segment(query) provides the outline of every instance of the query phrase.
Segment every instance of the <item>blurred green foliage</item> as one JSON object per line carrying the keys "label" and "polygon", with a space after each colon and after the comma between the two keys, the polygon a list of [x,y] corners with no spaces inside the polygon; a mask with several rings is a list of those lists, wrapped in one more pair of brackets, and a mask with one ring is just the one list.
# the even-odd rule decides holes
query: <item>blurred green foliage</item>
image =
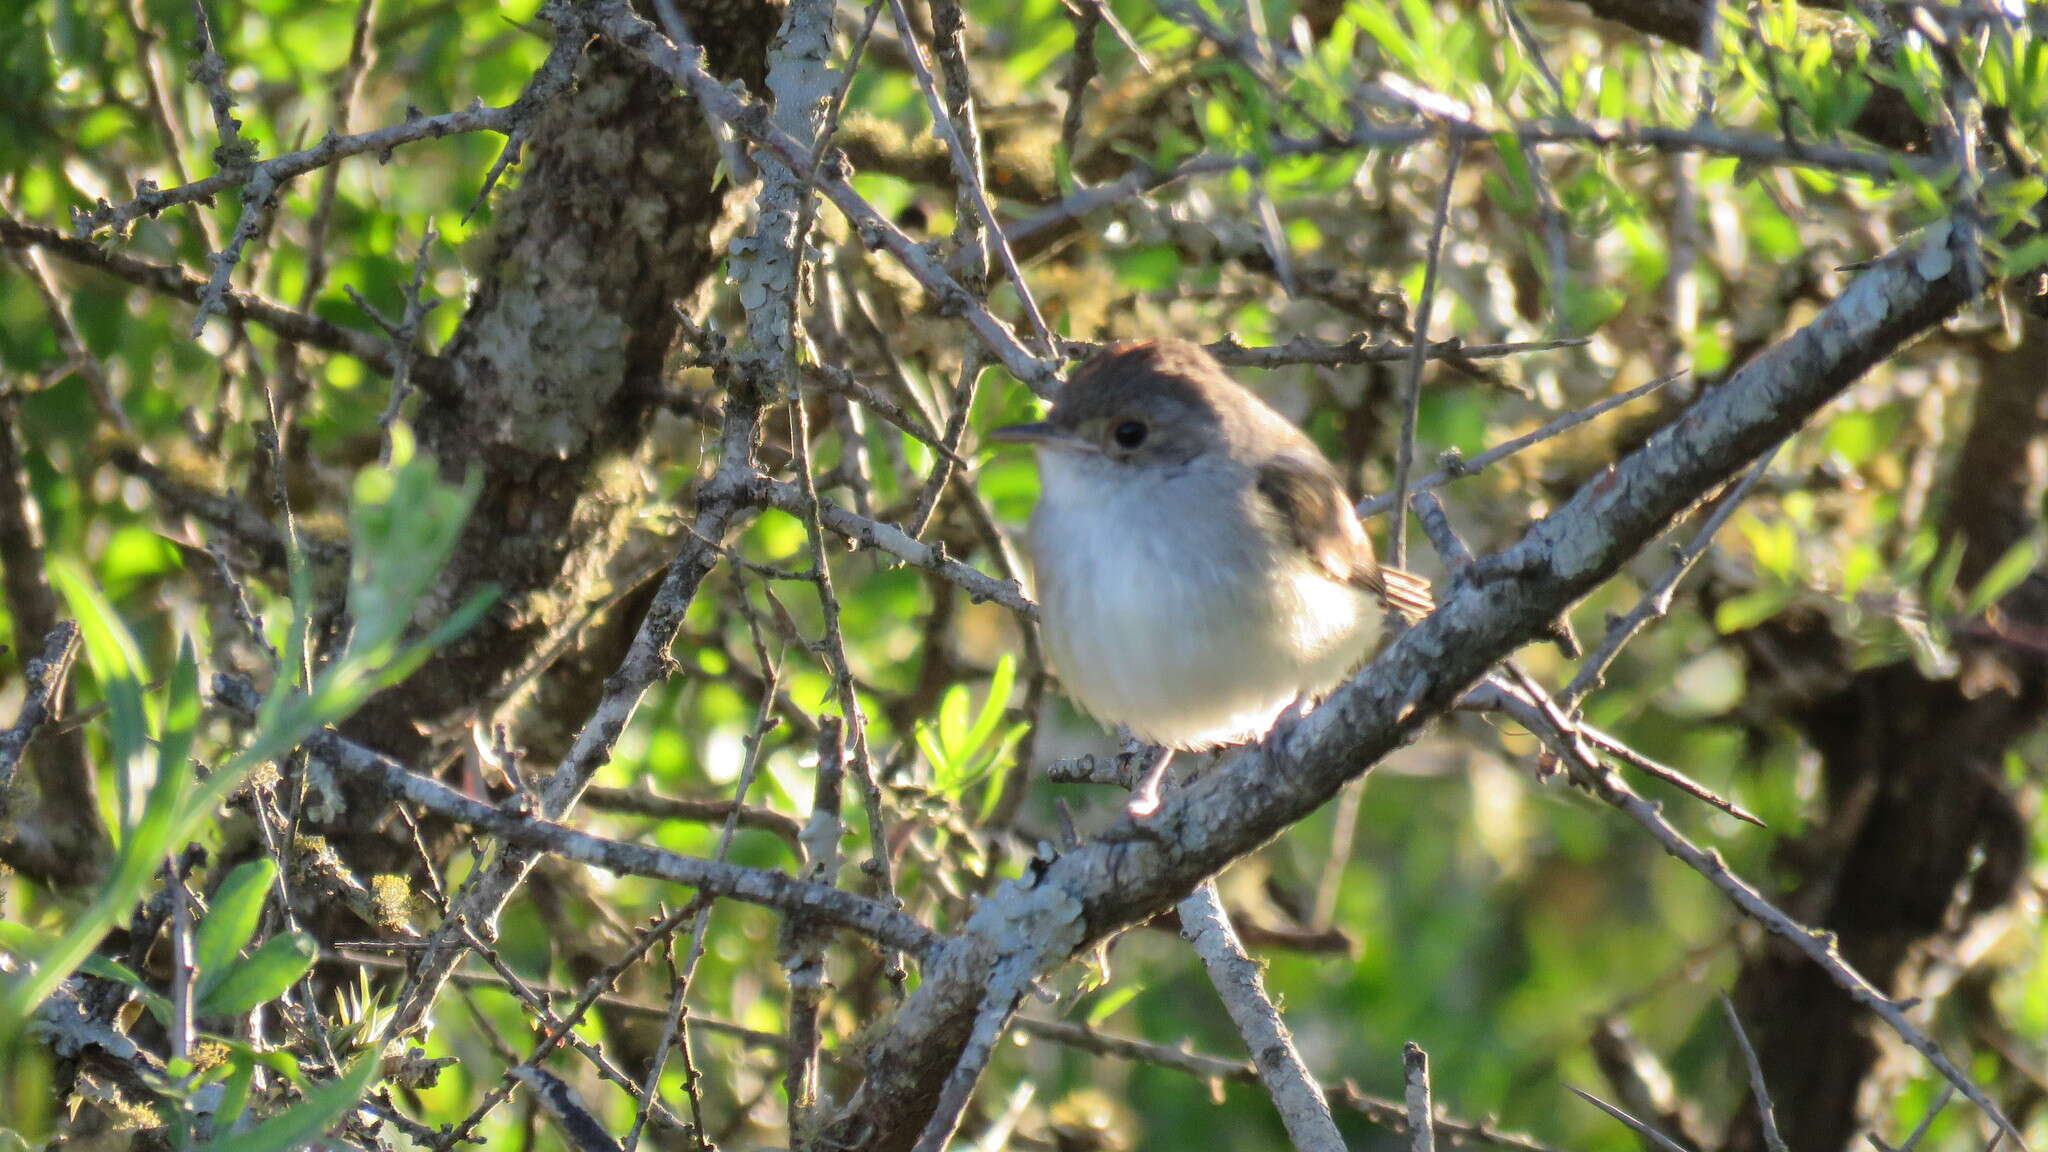
{"label": "blurred green foliage", "polygon": [[[1753,135],[1867,148],[1848,132],[1882,85],[1934,120],[1946,66],[1922,43],[1879,59],[1868,17],[1777,1],[1720,7],[1715,62],[1584,20],[1538,21],[1540,45],[1506,27],[1508,6],[1384,0],[1329,4],[1266,4],[1265,27],[1306,50],[1277,76],[1228,56],[1141,0],[1112,5],[1161,74],[1151,79],[1114,35],[1094,39],[1104,75],[1074,153],[1056,138],[1074,31],[1060,0],[973,0],[965,5],[993,167],[1053,196],[1142,162],[1163,170],[1198,154],[1249,154],[1248,165],[1183,181],[1093,218],[1027,271],[1050,320],[1074,339],[1165,333],[1258,344],[1398,331],[1418,294],[1444,157],[1440,146],[1288,149],[1333,127],[1386,129],[1394,116],[1361,113],[1360,82],[1392,76],[1501,130],[1466,149],[1430,335],[1483,342],[1589,336],[1586,346],[1429,375],[1417,434],[1424,451],[1476,452],[1612,391],[1687,365],[1704,384],[1807,317],[1838,269],[1955,210],[1956,182],[1902,162],[1890,179],[1708,155],[1691,167],[1650,149],[1537,144],[1509,128],[1560,119],[1687,126],[1711,91],[1714,124]],[[76,704],[107,709],[87,730],[119,848],[105,888],[87,901],[12,882],[0,944],[16,963],[0,984],[0,1123],[40,1140],[60,1124],[24,1020],[75,969],[136,988],[151,1014],[166,1015],[165,980],[94,953],[188,840],[217,848],[230,834],[217,803],[243,775],[351,712],[489,609],[489,596],[421,608],[478,494],[411,453],[405,424],[383,425],[388,382],[348,357],[306,353],[292,496],[303,531],[348,543],[346,641],[308,669],[316,575],[296,549],[288,578],[249,585],[270,652],[265,711],[238,735],[203,704],[203,676],[259,648],[218,605],[190,525],[107,460],[116,438],[146,445],[226,491],[263,493],[272,476],[260,374],[226,366],[246,344],[260,368],[286,354],[270,333],[222,324],[194,341],[189,306],[67,267],[57,279],[86,351],[103,366],[133,431],[117,437],[24,268],[0,264],[0,387],[10,388],[49,570],[88,643]],[[1267,950],[1268,979],[1315,1070],[1398,1097],[1402,1040],[1429,1050],[1441,1107],[1584,1152],[1633,1147],[1633,1137],[1562,1090],[1602,1083],[1587,1040],[1599,1020],[1624,1018],[1703,1115],[1729,1116],[1743,1093],[1717,1003],[1751,935],[1719,895],[1611,813],[1532,771],[1535,741],[1500,724],[1460,716],[1374,771],[1334,896],[1338,951]],[[1940,675],[1950,640],[2041,561],[2039,528],[1975,583],[1932,525],[1971,380],[1944,344],[1884,367],[1790,445],[1668,619],[1627,649],[1586,717],[1764,816],[1763,832],[1652,787],[1677,824],[1769,891],[1794,878],[1781,849],[1806,828],[1817,796],[1813,756],[1772,702],[1753,699],[1733,636],[1796,607],[1817,614],[1865,665],[1908,658]],[[989,857],[969,829],[995,806],[1021,744],[1040,760],[1109,746],[1055,698],[1028,741],[1015,634],[999,609],[940,592],[919,573],[865,552],[830,555],[874,757],[937,811],[906,856],[899,886],[943,929]],[[203,91],[183,80],[196,28],[185,0],[36,0],[0,24],[0,189],[10,216],[63,228],[71,210],[208,175],[215,138]],[[247,135],[267,157],[339,132],[516,96],[548,50],[534,0],[387,5],[347,124],[335,116],[359,5],[339,0],[231,0],[207,5]],[[392,317],[403,312],[417,241],[431,221],[429,347],[455,333],[493,222],[490,200],[464,218],[502,140],[463,134],[343,163],[327,210],[319,174],[293,182],[236,284],[348,328],[379,332],[347,290]],[[809,589],[723,570],[689,609],[674,677],[649,695],[598,781],[685,796],[730,795],[759,709],[752,629],[766,633],[796,711],[839,713]],[[1049,1126],[1097,1129],[1105,1147],[1287,1146],[1265,1097],[1153,1066],[1090,1057],[1040,1040],[1006,1046],[982,1092],[992,1110],[1026,1079]],[[269,1117],[208,1147],[285,1148],[330,1126],[378,1070],[349,1052],[374,1033],[378,988],[323,985],[338,1066],[308,1080],[292,1057],[220,1027],[215,1061],[183,1082],[190,1098],[219,1083],[219,1119]],[[1196,959],[1168,932],[1140,929],[1115,947],[1102,986],[1069,984],[1057,1011],[1161,1044],[1242,1053]],[[219,878],[195,939],[200,1016],[237,1016],[301,984],[314,942],[259,920],[273,874],[247,863]],[[1506,544],[1669,410],[1614,415],[1445,490],[1453,518],[1480,551]],[[1295,367],[1243,375],[1308,427],[1361,490],[1389,486],[1399,366]],[[501,1042],[523,1052],[533,1021],[517,998],[488,984],[445,997],[425,1051],[456,1062],[402,1094],[407,1112],[428,1126],[458,1122],[499,1079]],[[514,903],[500,929],[501,958],[536,985],[577,987],[564,939],[608,940],[681,894],[643,879],[594,876],[578,907]],[[750,905],[718,904],[691,992],[692,1013],[767,1032],[786,1026],[774,915]],[[825,212],[820,240],[885,310],[908,399],[943,410],[964,341]],[[1222,878],[1224,896],[1256,922],[1286,923],[1320,887],[1337,815],[1328,808]],[[2048,135],[2048,42],[2014,31],[1970,41],[1961,70],[2037,156]],[[706,1108],[738,1146],[778,1139],[757,1101],[780,1092],[777,1058],[708,1028],[693,1034]],[[1996,944],[1985,991],[2017,1048],[2039,1060],[2048,1042],[2048,969],[2033,912]],[[821,471],[870,453],[876,508],[914,500],[936,455],[874,419],[819,446]],[[241,207],[229,193],[97,242],[199,272]],[[953,192],[905,164],[855,178],[882,213],[938,239],[954,225]],[[868,954],[834,951],[825,1034],[844,1048],[889,1014]],[[756,802],[803,818],[816,759],[809,734],[788,723],[764,735]],[[910,74],[884,56],[853,83],[847,113],[915,139],[930,121]],[[1989,189],[1982,220],[1995,271],[2035,266],[2048,250],[2017,228],[2044,195],[2037,178]],[[646,517],[664,539],[689,500],[709,431],[665,426],[643,463],[671,503]],[[1021,525],[1037,493],[1029,459],[998,453],[969,477],[996,523]],[[811,562],[800,520],[770,511],[733,542],[747,560],[799,570]],[[712,854],[717,825],[606,814],[591,821],[680,853]],[[1633,605],[1667,560],[1653,552],[1573,613],[1582,637]],[[1116,799],[1038,782],[1019,826],[1052,837],[1061,798],[1098,826]],[[976,433],[1037,411],[1025,388],[989,369],[968,422]],[[1891,1134],[1911,1129],[1939,1086],[1919,1065],[1890,1097]],[[1699,297],[1696,325],[1678,330],[1666,285],[1682,247]],[[785,870],[791,851],[769,835],[741,831],[732,861]],[[1301,285],[1277,286],[1259,205],[1271,205]],[[2038,730],[2010,755],[2014,780],[2036,790],[2048,746]],[[258,1066],[306,1089],[296,1104],[249,1099]],[[1922,1147],[1974,1147],[1972,1121],[1953,1108]],[[1547,648],[1526,654],[1540,679],[1568,679],[1571,664]],[[737,331],[738,305],[719,284],[702,315]],[[480,1129],[490,1147],[531,1122],[507,1108]],[[1357,1147],[1390,1148],[1400,1138],[1344,1115]],[[608,1090],[601,1115],[623,1132],[631,1103]],[[1690,180],[1694,218],[1673,219],[1676,180]],[[6,619],[0,638],[24,656],[40,646]],[[975,547],[950,501],[940,531]],[[865,825],[852,819],[846,856],[867,857]],[[693,369],[669,383],[700,396],[711,382]],[[661,1086],[679,1101],[684,1070],[671,1061]],[[1985,1055],[1985,1080],[2018,1074]],[[2048,858],[2038,818],[2031,869]]]}

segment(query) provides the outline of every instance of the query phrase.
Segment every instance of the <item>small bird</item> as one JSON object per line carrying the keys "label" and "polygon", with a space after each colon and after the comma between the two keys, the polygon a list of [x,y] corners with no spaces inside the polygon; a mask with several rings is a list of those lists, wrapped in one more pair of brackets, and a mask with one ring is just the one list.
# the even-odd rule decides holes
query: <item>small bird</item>
{"label": "small bird", "polygon": [[992,437],[1035,447],[1042,488],[1027,534],[1048,654],[1067,694],[1092,715],[1166,749],[1134,791],[1128,810],[1141,819],[1158,808],[1161,784],[1171,755],[1257,739],[1294,701],[1333,688],[1374,646],[1389,607],[1415,619],[1432,609],[1426,581],[1380,564],[1332,465],[1302,431],[1231,377],[1209,353],[1190,342],[1157,340],[1114,343],[1074,371],[1043,421],[997,428]]}

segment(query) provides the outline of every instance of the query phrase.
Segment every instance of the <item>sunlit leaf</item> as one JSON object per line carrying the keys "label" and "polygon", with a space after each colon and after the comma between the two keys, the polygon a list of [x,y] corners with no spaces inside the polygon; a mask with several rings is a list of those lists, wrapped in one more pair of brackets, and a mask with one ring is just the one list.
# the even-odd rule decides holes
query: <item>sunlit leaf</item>
{"label": "sunlit leaf", "polygon": [[314,1088],[300,1102],[244,1133],[223,1136],[202,1146],[199,1152],[284,1152],[304,1146],[335,1126],[360,1100],[377,1077],[381,1063],[373,1053],[359,1057],[354,1065],[338,1079]]}
{"label": "sunlit leaf", "polygon": [[1974,616],[1984,611],[2019,586],[2039,566],[2044,550],[2040,537],[2028,537],[2015,543],[1987,571],[1970,593],[1963,610],[1964,616]]}
{"label": "sunlit leaf", "polygon": [[310,935],[299,932],[287,932],[269,938],[247,957],[230,966],[224,978],[197,1005],[203,1015],[237,1015],[280,996],[309,970],[318,957],[318,946]]}
{"label": "sunlit leaf", "polygon": [[238,865],[217,888],[210,907],[194,933],[193,958],[199,972],[195,995],[202,1000],[222,981],[241,949],[247,946],[256,931],[268,891],[276,873],[275,865],[266,857]]}

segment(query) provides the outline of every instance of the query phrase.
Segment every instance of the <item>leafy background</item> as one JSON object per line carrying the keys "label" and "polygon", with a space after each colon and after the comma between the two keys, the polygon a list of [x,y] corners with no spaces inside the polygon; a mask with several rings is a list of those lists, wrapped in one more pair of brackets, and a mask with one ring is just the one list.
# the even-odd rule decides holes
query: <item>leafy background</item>
{"label": "leafy background", "polygon": [[[391,975],[336,952],[379,926],[296,934],[235,900],[274,882],[249,822],[186,778],[162,808],[149,787],[186,769],[180,740],[211,770],[268,759],[410,670],[408,622],[473,497],[382,425],[390,382],[360,361],[216,319],[195,339],[191,306],[55,260],[54,283],[96,370],[65,343],[18,244],[0,277],[0,375],[44,549],[5,564],[46,567],[89,636],[71,708],[113,707],[84,731],[106,823],[134,855],[101,916],[85,892],[14,875],[4,891],[13,980],[66,931],[90,945],[153,886],[174,813],[198,822],[201,953],[324,956],[304,987],[335,1057],[366,1036]],[[1057,330],[1077,340],[1163,333],[1257,345],[1401,336],[1417,301],[1447,158],[1443,144],[1286,149],[1321,123],[1361,126],[1360,81],[1392,78],[1460,104],[1479,123],[1531,126],[1554,116],[1691,126],[1708,91],[1716,126],[1893,154],[1852,134],[1880,84],[1932,118],[1942,104],[1941,64],[1922,43],[1881,62],[1873,15],[1771,2],[1721,6],[1713,58],[1593,18],[1575,4],[1267,3],[1261,25],[1299,58],[1268,76],[1200,31],[1249,27],[1242,12],[1114,4],[1152,69],[1105,30],[1080,138],[1061,140],[1075,23],[1058,0],[965,4],[992,193],[1013,217],[1142,162],[1160,170],[1200,153],[1267,156],[1262,165],[1181,181],[1098,214],[1028,254],[1027,280]],[[1535,780],[1536,742],[1499,718],[1456,715],[1372,775],[1348,858],[1326,867],[1344,815],[1334,804],[1225,876],[1225,898],[1249,922],[1304,925],[1331,898],[1336,947],[1259,949],[1312,1068],[1398,1098],[1402,1040],[1429,1050],[1440,1105],[1565,1148],[1621,1148],[1636,1138],[1563,1089],[1607,1090],[1592,1036],[1626,1027],[1712,1132],[1730,1127],[1747,1089],[1718,1000],[1759,941],[1715,891],[1563,782]],[[1574,344],[1426,374],[1416,435],[1425,471],[1443,450],[1472,454],[1612,392],[1686,370],[1668,389],[1443,490],[1452,518],[1478,551],[1494,550],[1745,357],[1806,319],[1865,260],[1954,209],[1956,183],[1906,168],[1875,179],[1804,165],[1609,146],[1524,145],[1511,134],[1467,146],[1450,198],[1431,337]],[[1761,815],[1759,830],[1657,788],[1673,820],[1771,892],[1801,883],[1827,805],[1816,752],[1746,636],[1790,619],[1835,638],[1845,670],[1910,661],[1935,680],[1960,675],[1953,642],[2033,569],[2039,524],[1969,579],[1942,516],[1977,388],[2022,322],[1988,302],[1883,366],[1786,448],[1659,625],[1625,651],[1586,717]],[[966,829],[1000,807],[1019,750],[1041,761],[1114,747],[1056,699],[1029,715],[1016,621],[917,570],[835,547],[829,555],[872,748],[916,834],[897,881],[914,911],[946,927],[990,857]],[[203,177],[217,163],[190,5],[164,0],[34,0],[0,30],[0,183],[9,217],[64,228],[72,210]],[[400,316],[427,227],[425,348],[444,348],[492,261],[499,192],[466,218],[503,141],[477,132],[353,159],[291,183],[235,285],[377,336],[365,306]],[[362,6],[309,0],[207,5],[246,137],[266,156],[407,115],[515,99],[549,49],[534,3],[385,6],[347,125],[336,122]],[[673,677],[648,697],[597,783],[683,796],[727,796],[758,739],[757,803],[800,817],[809,807],[815,740],[797,721],[757,732],[765,651],[793,716],[838,714],[818,599],[805,584],[723,567],[690,607]],[[1260,1091],[1033,1041],[1007,1046],[980,1096],[990,1115],[1028,1084],[1019,1147],[1286,1146]],[[1952,955],[1960,990],[1929,1010],[1932,1028],[2036,1134],[2048,1050],[2048,972],[2041,959],[2039,782],[2048,744],[2039,723],[2004,750],[2002,774],[2029,836],[2015,892]],[[300,532],[356,542],[352,642],[321,644],[316,680],[287,673],[317,594],[274,571],[244,571],[277,662],[242,630],[199,542],[217,536],[118,456],[132,450],[276,523],[265,382],[290,397],[287,483]],[[954,414],[965,330],[923,307],[910,283],[826,211],[818,219],[860,370],[941,425]],[[886,16],[848,97],[841,136],[862,193],[915,238],[950,236],[957,206],[921,95]],[[1193,956],[1169,930],[1138,930],[1032,1011],[1231,1056],[1242,1050]],[[688,898],[668,885],[592,873],[509,909],[498,949],[526,980],[575,988],[635,924]],[[1314,434],[1361,493],[1390,488],[1404,363],[1238,370]],[[530,1011],[489,977],[442,999],[425,1052],[457,1061],[394,1099],[425,1126],[460,1121],[534,1038]],[[631,465],[639,500],[627,555],[659,562],[708,466],[714,375],[679,348],[670,354],[670,408]],[[786,1010],[771,913],[720,903],[689,996],[693,1015],[779,1033]],[[692,1036],[709,1131],[737,1147],[782,1141],[778,1059],[708,1028]],[[71,1128],[124,1132],[168,1122],[131,1099],[71,1115],[49,1088],[74,1070],[17,1031],[0,1114],[33,1147]],[[2018,23],[1970,43],[1968,74],[2036,155],[2048,134],[2048,52]],[[841,478],[857,447],[873,460],[867,506],[902,514],[939,458],[876,419],[860,431],[820,411],[818,473]],[[193,1062],[203,1079],[269,1083],[256,1112],[332,1123],[350,1092],[290,1096],[250,1070],[294,1042],[234,1008]],[[242,212],[232,192],[98,243],[201,273]],[[848,1051],[888,1006],[869,950],[834,949],[827,1042]],[[1120,803],[1096,788],[1031,781],[1015,821],[1023,845],[1055,836],[1062,800],[1085,832]],[[1980,202],[1997,271],[2038,263],[2039,245],[2005,229],[2041,200],[2040,178],[2015,173]],[[1027,457],[977,454],[965,481],[1006,529],[1022,524],[1036,492]],[[1883,1069],[1875,1130],[1894,1143],[1928,1111],[1940,1080],[1904,1059]],[[695,856],[715,851],[716,823],[630,816],[599,803],[583,823]],[[768,511],[736,538],[739,555],[786,571],[814,562],[799,518]],[[1575,610],[1578,634],[1596,638],[1670,562],[1654,551]],[[1037,411],[1026,388],[989,368],[965,417],[966,437]],[[252,730],[199,698],[216,670],[257,675],[273,704]],[[998,564],[954,488],[930,531],[981,568]],[[549,1061],[621,1132],[634,1105],[569,1054]],[[434,923],[417,875],[366,876],[397,922]],[[684,310],[728,334],[744,323],[733,286],[716,277]],[[561,1141],[523,1102],[485,1121],[484,1140]],[[1934,1122],[1926,1147],[1980,1146],[1982,1118],[1955,1106]],[[778,870],[794,861],[772,835],[741,830],[731,859]],[[95,975],[164,995],[166,954],[143,945],[141,970]],[[658,1003],[667,985],[654,964],[629,973],[622,994]],[[1540,680],[1567,680],[1575,663],[1549,647],[1524,655]],[[1375,1148],[1403,1138],[1347,1114],[1346,1135]],[[42,646],[8,617],[0,634],[23,661]],[[102,373],[132,428],[114,427],[92,374]],[[608,1045],[633,1023],[608,1016],[583,1030]],[[24,681],[9,666],[0,715],[12,715]],[[442,732],[423,770],[460,759]],[[452,851],[442,880],[458,884],[471,862]],[[663,1096],[681,1101],[683,1069],[669,1065]],[[1421,571],[1446,575],[1414,531]],[[843,11],[842,54],[863,12]],[[854,818],[848,858],[869,852]]]}

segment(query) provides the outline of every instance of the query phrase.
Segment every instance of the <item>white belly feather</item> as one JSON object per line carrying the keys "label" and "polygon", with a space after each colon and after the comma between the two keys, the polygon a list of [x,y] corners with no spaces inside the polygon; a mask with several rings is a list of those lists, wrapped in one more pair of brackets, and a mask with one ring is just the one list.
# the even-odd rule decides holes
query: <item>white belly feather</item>
{"label": "white belly feather", "polygon": [[1102,721],[1125,725],[1140,739],[1179,749],[1199,749],[1257,738],[1298,697],[1329,689],[1362,660],[1377,633],[1380,608],[1367,593],[1332,580],[1291,546],[1279,573],[1263,579],[1241,575],[1270,568],[1271,527],[1255,506],[1256,494],[1224,477],[1182,470],[1150,482],[1100,474],[1101,464],[1041,453],[1042,496],[1030,528],[1044,636],[1054,667],[1068,695]]}

